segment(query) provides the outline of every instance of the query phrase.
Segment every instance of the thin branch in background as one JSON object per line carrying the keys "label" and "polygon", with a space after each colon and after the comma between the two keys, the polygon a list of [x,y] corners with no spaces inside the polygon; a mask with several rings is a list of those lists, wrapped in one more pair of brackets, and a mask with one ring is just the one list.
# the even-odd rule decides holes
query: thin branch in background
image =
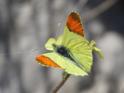
{"label": "thin branch in background", "polygon": [[86,21],[90,20],[98,16],[102,13],[109,9],[110,8],[117,3],[118,0],[105,0],[105,1],[93,9],[88,11],[84,14],[83,19],[84,17]]}
{"label": "thin branch in background", "polygon": [[77,3],[78,7],[80,6],[82,8],[86,6],[88,2],[88,0],[79,0],[78,5]]}
{"label": "thin branch in background", "polygon": [[52,93],[57,93],[62,87],[70,76],[70,74],[67,74],[66,76],[60,83],[53,91]]}

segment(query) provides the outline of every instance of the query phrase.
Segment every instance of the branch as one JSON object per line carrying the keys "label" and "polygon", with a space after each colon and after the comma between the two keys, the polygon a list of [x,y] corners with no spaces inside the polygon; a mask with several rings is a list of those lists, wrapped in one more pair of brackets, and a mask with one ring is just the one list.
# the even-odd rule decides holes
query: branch
{"label": "branch", "polygon": [[67,74],[65,77],[60,83],[53,91],[53,93],[57,93],[62,87],[70,76],[70,74]]}
{"label": "branch", "polygon": [[105,0],[105,1],[96,7],[94,9],[90,10],[84,14],[83,19],[84,17],[86,21],[92,19],[96,17],[105,11],[110,8],[115,4],[117,4],[115,3],[119,0]]}

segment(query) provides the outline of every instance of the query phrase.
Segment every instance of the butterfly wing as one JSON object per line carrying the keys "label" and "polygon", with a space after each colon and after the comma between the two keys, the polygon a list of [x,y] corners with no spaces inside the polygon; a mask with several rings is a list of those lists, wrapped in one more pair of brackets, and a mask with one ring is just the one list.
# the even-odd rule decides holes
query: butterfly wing
{"label": "butterfly wing", "polygon": [[[58,64],[55,63],[57,62],[55,62],[51,59],[48,57],[44,55],[40,55],[36,56],[36,61],[37,59],[38,63],[44,66],[57,68],[61,68],[62,69]],[[60,45],[62,41],[62,36],[59,36],[57,40],[53,38],[50,38],[45,45],[45,48],[50,51],[54,51],[54,49],[53,44]]]}
{"label": "butterfly wing", "polygon": [[84,29],[81,23],[80,17],[78,13],[74,12],[71,12],[67,18],[66,26],[68,27],[70,31],[74,32],[82,36],[84,36]]}
{"label": "butterfly wing", "polygon": [[69,53],[71,57],[75,60],[75,62],[79,68],[79,64],[81,69],[82,68],[85,72],[89,72],[91,70],[92,62],[93,64],[92,60],[93,60],[92,56],[92,52],[93,48],[90,43],[89,41],[88,41],[83,37],[79,35],[72,32],[69,32],[71,31],[67,28],[69,27],[65,27],[64,32],[62,45],[63,45],[67,48],[69,49]]}
{"label": "butterfly wing", "polygon": [[36,61],[37,59],[38,63],[44,66],[52,67],[57,68],[62,68],[60,66],[56,64],[53,60],[46,56],[42,55],[38,55],[37,57],[36,55]]}
{"label": "butterfly wing", "polygon": [[[77,65],[77,66],[81,65],[79,66],[82,67],[84,71],[89,72],[91,69],[93,57],[92,59],[92,48],[93,50],[92,45],[91,47],[89,43],[85,38],[81,38],[84,37],[84,29],[81,23],[80,17],[78,13],[74,12],[73,12],[71,13],[70,14],[67,19],[66,25],[68,26],[66,28],[65,26],[64,32],[63,45],[65,45],[68,49],[69,47],[70,52],[69,52],[71,57],[74,58]],[[75,33],[70,33],[69,31],[73,32]],[[78,34],[75,34],[76,33]]]}
{"label": "butterfly wing", "polygon": [[42,54],[45,56],[52,60],[54,60],[52,61],[59,65],[63,70],[64,68],[64,71],[70,74],[83,76],[86,75],[87,75],[87,73],[77,66],[73,64],[73,62],[69,59],[63,56],[62,56],[55,52],[50,53]]}

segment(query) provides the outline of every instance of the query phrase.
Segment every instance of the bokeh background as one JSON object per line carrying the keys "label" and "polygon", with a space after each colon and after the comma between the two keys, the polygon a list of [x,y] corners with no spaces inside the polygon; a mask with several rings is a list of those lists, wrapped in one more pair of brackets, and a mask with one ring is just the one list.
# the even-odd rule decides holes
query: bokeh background
{"label": "bokeh background", "polygon": [[39,65],[35,60],[35,56],[44,52],[45,52],[44,44],[49,39],[47,38],[57,36],[64,31],[63,30],[66,20],[67,15],[72,11],[76,11],[80,13],[81,17],[83,23],[85,28],[86,36],[89,39],[93,39],[97,42],[97,46],[103,50],[104,56],[104,60],[100,60],[95,57],[93,70],[91,76],[87,77],[81,77],[71,76],[58,93],[124,93],[124,31],[124,4],[123,0],[0,0],[0,93],[52,93],[52,91],[57,85],[61,80],[61,71],[56,69],[46,68]]}

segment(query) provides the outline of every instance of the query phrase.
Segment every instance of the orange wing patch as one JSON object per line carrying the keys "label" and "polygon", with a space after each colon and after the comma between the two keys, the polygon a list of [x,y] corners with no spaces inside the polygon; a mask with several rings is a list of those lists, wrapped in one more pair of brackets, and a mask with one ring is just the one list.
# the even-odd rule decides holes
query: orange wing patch
{"label": "orange wing patch", "polygon": [[46,66],[58,68],[62,68],[53,61],[49,58],[43,55],[38,55],[36,58],[37,61],[39,61],[37,62]]}
{"label": "orange wing patch", "polygon": [[66,24],[70,31],[74,32],[82,36],[84,36],[84,28],[82,26],[79,14],[75,12],[71,12],[67,19],[67,20]]}

